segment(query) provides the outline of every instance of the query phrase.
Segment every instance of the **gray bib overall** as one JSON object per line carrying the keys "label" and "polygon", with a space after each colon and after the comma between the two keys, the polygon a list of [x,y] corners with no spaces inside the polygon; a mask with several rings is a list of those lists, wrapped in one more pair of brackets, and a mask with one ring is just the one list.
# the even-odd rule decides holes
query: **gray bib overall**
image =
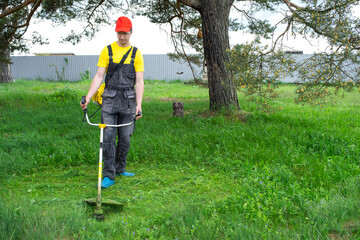
{"label": "gray bib overall", "polygon": [[[118,64],[113,62],[111,45],[108,46],[109,54],[109,64],[107,73],[105,79],[105,89],[102,98],[102,123],[113,125],[128,123],[134,120],[136,108],[136,94],[134,90],[135,80],[136,72],[135,74],[134,61],[137,48],[135,47],[131,47]],[[115,179],[115,174],[119,174],[125,172],[127,156],[130,146],[130,138],[134,130],[134,123],[133,125],[118,128],[108,127],[104,128],[103,151],[103,160],[104,164],[103,171],[103,177],[108,177],[113,180]],[[123,64],[123,63],[131,51],[132,51],[130,64]],[[118,135],[118,141],[116,146],[116,135]]]}

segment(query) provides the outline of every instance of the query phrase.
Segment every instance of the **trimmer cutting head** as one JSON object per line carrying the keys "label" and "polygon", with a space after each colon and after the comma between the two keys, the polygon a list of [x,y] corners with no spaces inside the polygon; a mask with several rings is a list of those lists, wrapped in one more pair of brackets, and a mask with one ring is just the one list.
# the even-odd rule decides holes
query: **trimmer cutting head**
{"label": "trimmer cutting head", "polygon": [[104,221],[105,217],[103,208],[102,208],[103,206],[105,210],[110,210],[108,209],[122,211],[123,209],[124,204],[114,200],[101,200],[101,206],[97,205],[97,199],[93,198],[89,199],[85,199],[84,201],[87,205],[96,207],[92,217],[99,221]]}
{"label": "trimmer cutting head", "polygon": [[[111,200],[107,200],[101,199],[101,205],[104,206],[108,206],[121,207],[121,208],[123,207],[123,203],[117,202],[119,201]],[[85,202],[90,206],[96,206],[97,199],[96,198],[93,198],[89,199],[85,199],[84,202]]]}
{"label": "trimmer cutting head", "polygon": [[98,221],[104,221],[105,217],[102,209],[100,208],[101,209],[96,209],[94,212],[93,217]]}

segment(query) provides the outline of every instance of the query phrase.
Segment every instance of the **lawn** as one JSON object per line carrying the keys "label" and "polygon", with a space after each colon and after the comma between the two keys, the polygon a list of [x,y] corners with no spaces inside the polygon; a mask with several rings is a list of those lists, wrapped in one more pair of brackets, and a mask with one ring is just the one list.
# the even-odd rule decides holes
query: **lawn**
{"label": "lawn", "polygon": [[[84,199],[96,197],[99,138],[99,129],[82,122],[83,114],[79,106],[80,97],[86,93],[91,82],[51,82],[18,80],[14,83],[0,85],[0,239],[218,239],[360,239],[360,95],[357,90],[342,97],[334,97],[335,103],[322,108],[294,103],[293,99],[297,86],[283,84],[274,103],[283,110],[270,115],[257,111],[254,103],[247,101],[239,92],[239,102],[242,109],[250,114],[244,123],[239,117],[239,113],[209,113],[208,88],[178,82],[146,81],[143,106],[143,118],[137,121],[128,158],[128,170],[136,174],[134,178],[117,177],[115,185],[102,191],[103,198],[124,202],[124,209],[105,208],[105,222],[98,222],[91,217],[94,209],[82,203]],[[181,118],[172,116],[172,101],[184,101],[185,115]],[[101,118],[98,113],[91,120],[96,123]],[[89,107],[90,113],[97,109],[92,103]]]}

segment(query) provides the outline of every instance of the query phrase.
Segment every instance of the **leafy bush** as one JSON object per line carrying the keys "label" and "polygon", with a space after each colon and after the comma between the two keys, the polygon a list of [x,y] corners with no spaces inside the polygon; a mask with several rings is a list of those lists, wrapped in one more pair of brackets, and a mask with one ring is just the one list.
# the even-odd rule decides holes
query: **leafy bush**
{"label": "leafy bush", "polygon": [[65,103],[69,102],[76,101],[78,97],[77,92],[67,87],[59,89],[58,89],[52,94],[46,97],[46,101],[48,102],[59,103]]}

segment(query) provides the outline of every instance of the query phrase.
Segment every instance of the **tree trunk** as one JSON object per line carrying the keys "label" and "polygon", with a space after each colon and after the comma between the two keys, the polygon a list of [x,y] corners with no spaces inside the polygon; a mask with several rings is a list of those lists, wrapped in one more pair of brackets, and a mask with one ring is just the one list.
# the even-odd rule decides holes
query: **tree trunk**
{"label": "tree trunk", "polygon": [[229,35],[229,15],[231,6],[234,0],[202,0],[201,5],[200,12],[202,20],[203,41],[204,49],[204,53],[207,64],[208,74],[208,80],[210,103],[210,109],[218,110],[223,107],[230,108],[234,106],[239,109],[240,109],[238,101],[236,88],[231,79],[231,74],[227,68],[227,64],[230,63],[230,53],[227,51],[230,50]]}
{"label": "tree trunk", "polygon": [[9,63],[10,59],[10,53],[7,49],[4,54],[0,58],[0,84],[3,83],[5,83],[14,82],[11,71],[11,64]]}

